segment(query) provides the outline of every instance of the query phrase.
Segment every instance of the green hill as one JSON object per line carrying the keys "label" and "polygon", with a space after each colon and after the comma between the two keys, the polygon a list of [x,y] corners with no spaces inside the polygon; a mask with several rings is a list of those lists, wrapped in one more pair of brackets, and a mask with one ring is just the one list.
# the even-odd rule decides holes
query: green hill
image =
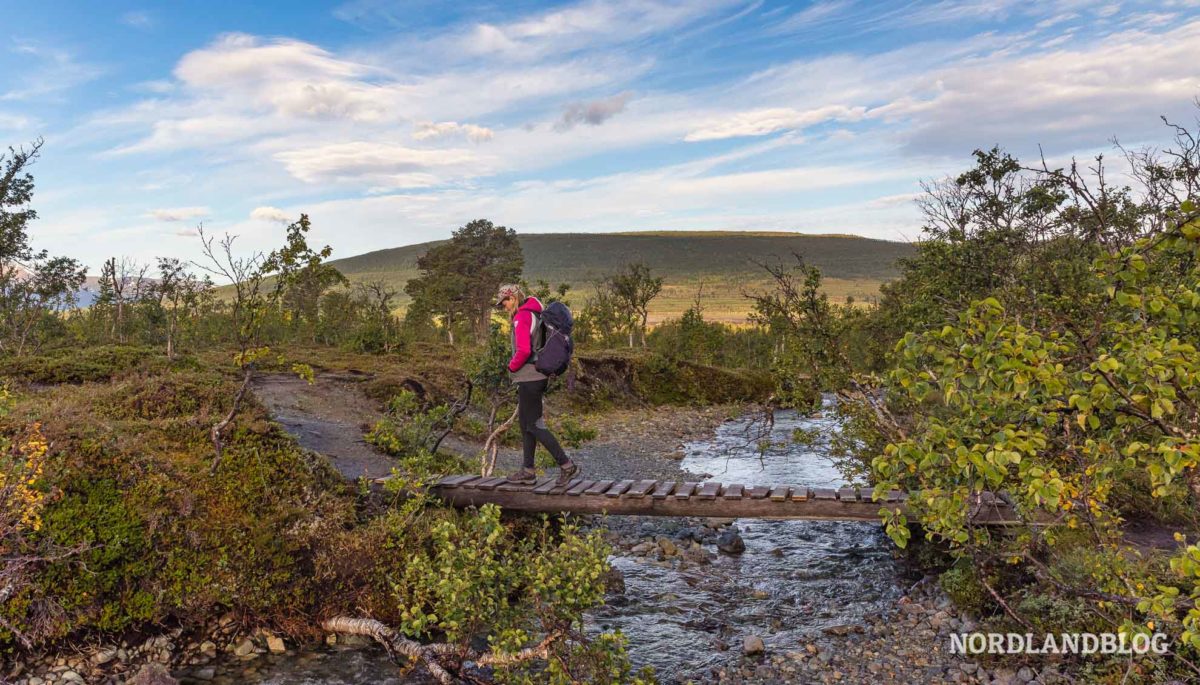
{"label": "green hill", "polygon": [[[581,301],[597,280],[631,262],[642,261],[665,280],[663,295],[652,304],[653,320],[674,316],[688,307],[703,282],[705,312],[710,318],[736,321],[743,320],[749,306],[744,294],[769,286],[765,271],[754,262],[790,261],[792,252],[801,254],[808,263],[818,266],[825,276],[825,289],[833,299],[841,301],[850,295],[859,301],[876,295],[880,284],[897,276],[896,260],[913,252],[911,244],[849,236],[762,232],[640,232],[597,234],[519,234],[525,258],[524,278],[532,283],[541,278],[553,283],[571,283],[574,300]],[[331,262],[353,281],[382,280],[401,291],[408,280],[417,275],[416,259],[437,242],[432,242],[376,251]]]}

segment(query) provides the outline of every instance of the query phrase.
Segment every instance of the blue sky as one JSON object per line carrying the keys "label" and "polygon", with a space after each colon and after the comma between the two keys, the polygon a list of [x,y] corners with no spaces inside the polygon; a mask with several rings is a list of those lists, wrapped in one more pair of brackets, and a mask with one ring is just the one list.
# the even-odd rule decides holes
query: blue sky
{"label": "blue sky", "polygon": [[484,217],[525,232],[667,229],[790,230],[918,239],[920,221],[912,201],[921,183],[968,167],[972,149],[998,144],[1026,158],[1042,149],[1053,162],[1106,151],[1115,161],[1112,138],[1128,146],[1162,146],[1170,139],[1158,115],[1191,125],[1200,93],[1200,0],[1125,2],[1080,0],[891,2],[750,0],[472,3],[439,1],[76,3],[8,2],[0,62],[0,142],[16,145],[44,136],[32,237],[37,247],[79,258],[94,269],[110,255],[150,262],[155,256],[197,257],[196,227],[237,234],[244,249],[268,249],[281,242],[283,224],[306,211],[314,221],[313,240],[331,244],[338,256],[440,238],[471,219]]}

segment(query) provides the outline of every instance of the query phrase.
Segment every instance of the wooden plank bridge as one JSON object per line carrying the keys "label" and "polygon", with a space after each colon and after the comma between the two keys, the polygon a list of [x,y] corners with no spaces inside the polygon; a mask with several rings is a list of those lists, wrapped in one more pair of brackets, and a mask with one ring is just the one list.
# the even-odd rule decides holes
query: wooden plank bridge
{"label": "wooden plank bridge", "polygon": [[[881,507],[907,509],[908,494],[890,489],[875,502],[871,488],[827,489],[788,485],[756,485],[646,480],[596,480],[576,479],[559,486],[553,478],[543,478],[532,484],[509,483],[502,477],[455,475],[445,477],[430,488],[432,492],[455,507],[476,507],[491,503],[508,510],[529,512],[746,518],[879,521]],[[1009,505],[993,493],[983,492],[970,509],[973,523],[984,525],[1007,525],[1017,523],[1018,518]]]}

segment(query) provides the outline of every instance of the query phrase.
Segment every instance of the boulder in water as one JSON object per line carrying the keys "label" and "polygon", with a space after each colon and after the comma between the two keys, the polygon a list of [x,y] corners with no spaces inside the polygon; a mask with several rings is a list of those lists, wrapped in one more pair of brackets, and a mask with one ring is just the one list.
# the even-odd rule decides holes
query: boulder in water
{"label": "boulder in water", "polygon": [[723,553],[731,555],[741,555],[745,550],[745,544],[740,535],[739,530],[735,527],[731,527],[722,533],[717,542],[718,549]]}

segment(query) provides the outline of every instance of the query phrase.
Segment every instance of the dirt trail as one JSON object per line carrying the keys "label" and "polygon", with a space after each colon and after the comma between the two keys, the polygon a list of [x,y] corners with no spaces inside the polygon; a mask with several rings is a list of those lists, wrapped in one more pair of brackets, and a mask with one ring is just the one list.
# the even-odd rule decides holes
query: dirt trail
{"label": "dirt trail", "polygon": [[[365,394],[362,384],[372,378],[368,373],[317,373],[313,385],[292,374],[259,375],[251,388],[275,419],[307,449],[326,455],[344,476],[377,478],[388,475],[395,461],[364,441],[362,436],[382,415],[380,405]],[[587,418],[600,437],[567,451],[589,477],[624,478],[694,478],[703,474],[689,474],[679,469],[682,443],[710,436],[717,425],[737,412],[732,406],[708,407],[646,407],[612,410]],[[481,444],[451,435],[443,442],[442,449],[475,461],[481,453]],[[514,472],[520,465],[519,449],[502,448],[498,456],[498,473]],[[547,418],[557,413],[551,400],[547,408]]]}
{"label": "dirt trail", "polygon": [[271,414],[304,448],[326,455],[344,477],[352,479],[362,476],[376,478],[388,475],[394,462],[392,458],[378,451],[363,440],[363,432],[382,416],[379,406],[363,392],[360,384],[371,378],[366,374],[342,373],[317,373],[313,385],[292,374],[259,375],[254,382],[251,389]]}

